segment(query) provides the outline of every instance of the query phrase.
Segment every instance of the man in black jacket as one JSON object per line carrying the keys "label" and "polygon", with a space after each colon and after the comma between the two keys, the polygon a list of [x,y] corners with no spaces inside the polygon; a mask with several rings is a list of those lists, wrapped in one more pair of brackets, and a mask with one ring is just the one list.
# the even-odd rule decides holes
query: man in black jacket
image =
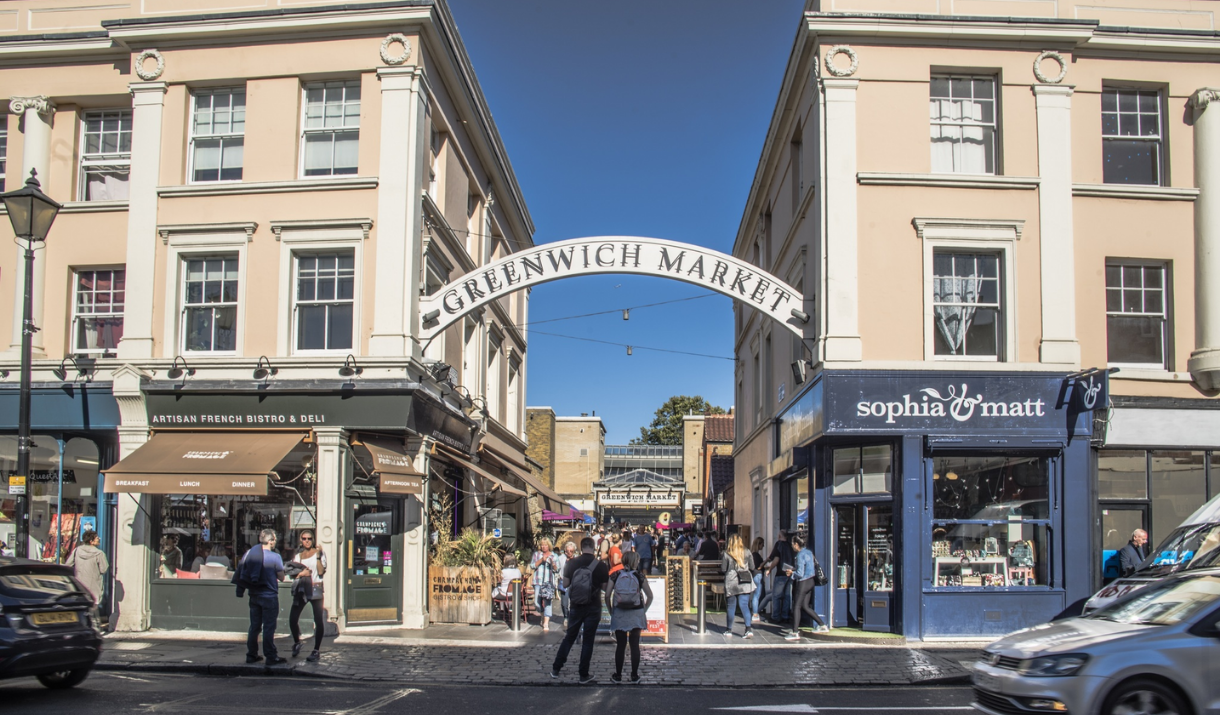
{"label": "man in black jacket", "polygon": [[694,557],[695,560],[700,560],[717,561],[721,559],[721,553],[715,533],[711,531],[704,532],[704,538],[697,551]]}
{"label": "man in black jacket", "polygon": [[1141,529],[1137,529],[1133,533],[1129,542],[1119,551],[1120,571],[1122,577],[1130,576],[1146,558],[1146,552],[1145,545],[1148,540],[1147,532]]}

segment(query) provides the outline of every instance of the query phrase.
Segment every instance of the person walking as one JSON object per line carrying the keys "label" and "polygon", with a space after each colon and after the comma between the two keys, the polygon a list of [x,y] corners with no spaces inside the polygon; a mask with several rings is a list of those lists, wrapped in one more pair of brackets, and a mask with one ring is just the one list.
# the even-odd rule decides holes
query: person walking
{"label": "person walking", "polygon": [[572,647],[578,636],[583,635],[578,674],[580,684],[590,684],[596,682],[590,673],[590,666],[597,629],[601,618],[601,594],[609,580],[608,566],[597,559],[594,553],[594,544],[591,538],[586,537],[580,542],[581,555],[568,561],[563,573],[563,584],[569,595],[570,611],[567,630],[559,648],[550,673],[552,678],[558,679]]}
{"label": "person walking", "polygon": [[561,611],[564,621],[564,628],[566,631],[568,614],[570,605],[567,591],[563,586],[562,575],[568,561],[576,557],[576,544],[572,541],[567,541],[563,546],[562,552],[556,558],[556,571],[559,577],[557,583],[557,589],[560,597]]}
{"label": "person walking", "polygon": [[258,641],[260,629],[263,636],[263,649],[267,666],[282,664],[288,661],[279,657],[274,642],[275,628],[279,613],[278,584],[283,578],[285,570],[281,557],[273,550],[277,542],[276,532],[271,529],[263,529],[259,535],[259,544],[253,547],[244,555],[235,572],[233,579],[239,599],[248,590],[249,597],[250,624],[248,634],[246,663],[254,663],[264,659],[258,653]]}
{"label": "person walking", "polygon": [[721,550],[717,541],[716,536],[713,532],[709,531],[704,533],[704,538],[696,550],[694,560],[718,561],[721,560]]}
{"label": "person walking", "polygon": [[602,539],[597,547],[597,558],[609,567],[611,558],[610,555],[610,551],[612,547],[611,543],[611,539],[608,537]]}
{"label": "person walking", "polygon": [[293,604],[290,610],[290,630],[293,640],[292,657],[298,657],[303,645],[301,638],[300,617],[307,604],[312,610],[314,625],[314,648],[306,660],[310,662],[317,662],[320,658],[320,648],[325,631],[323,577],[328,565],[326,557],[318,544],[312,531],[306,530],[299,535],[300,546],[293,560],[304,568],[296,575],[293,590]]}
{"label": "person walking", "polygon": [[73,568],[75,575],[89,593],[95,605],[99,604],[104,592],[103,576],[109,569],[109,563],[104,551],[99,548],[100,539],[95,531],[86,531],[82,536],[80,544],[69,556],[65,564]]}
{"label": "person walking", "polygon": [[634,551],[639,554],[641,572],[647,575],[652,572],[652,566],[654,558],[654,552],[655,540],[651,534],[645,526],[640,526],[632,540],[634,547]]}
{"label": "person walking", "polygon": [[789,572],[794,569],[796,556],[788,539],[788,533],[784,530],[780,530],[773,548],[768,557],[766,568],[774,574],[771,592],[772,596],[772,621],[778,623],[785,623],[790,617],[791,606],[790,579]]}
{"label": "person walking", "polygon": [[752,622],[756,624],[762,619],[759,614],[760,600],[763,591],[764,575],[762,568],[765,561],[762,552],[765,547],[765,541],[760,537],[756,537],[752,542],[750,557],[753,576],[754,590],[751,596],[751,610]]}
{"label": "person walking", "polygon": [[637,552],[629,552],[623,555],[623,569],[612,576],[605,591],[606,606],[611,612],[610,628],[616,638],[615,671],[610,677],[612,682],[621,684],[626,647],[630,644],[631,654],[631,665],[630,684],[640,683],[639,667],[640,661],[640,638],[642,630],[647,628],[646,613],[654,598],[645,573],[640,568],[641,558]]}
{"label": "person walking", "polygon": [[817,562],[811,550],[804,548],[804,541],[799,537],[792,537],[792,546],[796,553],[796,569],[789,574],[793,582],[792,621],[791,630],[784,633],[785,640],[795,641],[800,639],[799,627],[803,613],[808,614],[817,624],[815,631],[821,633],[828,632],[828,628],[809,603],[815,583],[815,575],[817,568]]}
{"label": "person walking", "polygon": [[1133,532],[1128,544],[1119,549],[1120,573],[1122,577],[1127,577],[1134,573],[1147,556],[1145,548],[1148,538],[1147,532],[1142,529],[1137,529]]}
{"label": "person walking", "polygon": [[723,556],[721,569],[725,575],[724,579],[727,617],[725,637],[731,637],[737,610],[741,610],[744,621],[745,629],[743,637],[748,639],[754,636],[752,629],[751,594],[756,590],[750,565],[750,557],[739,534],[735,533],[729,536],[726,549]]}
{"label": "person walking", "polygon": [[539,612],[543,613],[542,622],[542,631],[549,631],[552,614],[552,604],[556,597],[560,570],[559,572],[556,557],[552,550],[552,543],[549,538],[543,537],[538,541],[539,550],[533,554],[531,565],[531,570],[533,574],[533,587],[535,604]]}

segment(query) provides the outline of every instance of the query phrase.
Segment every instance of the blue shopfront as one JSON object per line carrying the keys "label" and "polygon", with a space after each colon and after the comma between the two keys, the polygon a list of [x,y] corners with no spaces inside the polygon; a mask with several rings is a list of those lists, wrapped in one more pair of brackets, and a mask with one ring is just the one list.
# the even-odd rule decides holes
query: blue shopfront
{"label": "blue shopfront", "polygon": [[1090,593],[1090,414],[1086,411],[1087,386],[1062,373],[977,371],[825,371],[817,375],[779,420],[776,438],[777,462],[803,481],[809,495],[807,524],[816,554],[831,582],[817,590],[815,608],[836,626],[897,633],[912,639],[994,636],[1046,621]]}

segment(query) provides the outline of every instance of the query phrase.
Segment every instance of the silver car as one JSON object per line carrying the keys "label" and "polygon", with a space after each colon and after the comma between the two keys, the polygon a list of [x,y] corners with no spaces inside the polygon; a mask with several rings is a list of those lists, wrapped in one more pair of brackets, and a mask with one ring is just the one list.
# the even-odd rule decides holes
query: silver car
{"label": "silver car", "polygon": [[1220,714],[1220,569],[1201,569],[1166,578],[1083,617],[1054,622],[1013,633],[987,647],[981,660],[974,665],[975,709],[994,715],[1053,713],[1119,715]]}

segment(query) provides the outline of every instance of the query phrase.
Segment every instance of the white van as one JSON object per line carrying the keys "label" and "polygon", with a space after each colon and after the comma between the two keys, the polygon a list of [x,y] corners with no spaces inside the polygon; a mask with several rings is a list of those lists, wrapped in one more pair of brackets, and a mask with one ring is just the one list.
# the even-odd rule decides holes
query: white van
{"label": "white van", "polygon": [[1115,580],[1103,588],[1087,601],[1083,608],[1084,615],[1166,576],[1177,572],[1220,565],[1220,495],[1209,501],[1188,518],[1151,552],[1132,575]]}

